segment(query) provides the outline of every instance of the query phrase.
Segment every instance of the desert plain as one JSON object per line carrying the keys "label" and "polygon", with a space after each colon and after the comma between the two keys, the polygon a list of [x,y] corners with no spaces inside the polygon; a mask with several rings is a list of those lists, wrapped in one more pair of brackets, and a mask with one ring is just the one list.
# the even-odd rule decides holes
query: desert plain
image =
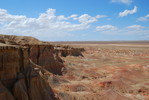
{"label": "desert plain", "polygon": [[54,77],[54,79],[57,84],[53,86],[59,97],[63,100],[149,100],[149,42],[145,41],[126,41],[122,42],[118,41],[113,42],[108,41],[110,42],[58,42],[55,44],[67,45],[79,48],[84,48],[85,50],[82,54],[84,55],[76,57],[72,56],[62,57],[64,61],[66,69],[64,71],[62,76],[58,76]]}

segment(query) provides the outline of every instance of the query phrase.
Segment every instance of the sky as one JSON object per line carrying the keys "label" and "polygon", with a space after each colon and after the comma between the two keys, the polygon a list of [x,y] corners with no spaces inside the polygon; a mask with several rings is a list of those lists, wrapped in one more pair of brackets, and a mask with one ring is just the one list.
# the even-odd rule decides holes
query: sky
{"label": "sky", "polygon": [[25,36],[32,36],[44,41],[118,41],[125,41],[149,40],[149,0],[0,0],[0,34],[16,35]]}

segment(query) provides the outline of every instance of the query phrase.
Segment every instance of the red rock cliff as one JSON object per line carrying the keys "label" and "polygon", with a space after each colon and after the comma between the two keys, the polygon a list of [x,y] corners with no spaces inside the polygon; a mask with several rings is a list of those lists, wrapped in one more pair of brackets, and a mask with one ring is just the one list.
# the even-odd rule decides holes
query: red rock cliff
{"label": "red rock cliff", "polygon": [[62,71],[64,67],[63,60],[59,57],[62,56],[64,57],[69,56],[84,56],[80,53],[85,50],[84,49],[67,47],[63,46],[60,47],[54,46],[47,42],[43,42],[31,37],[18,36],[0,35],[0,100],[59,100],[55,97],[54,93],[49,85],[49,84],[45,78],[47,74],[51,75],[51,73],[55,74],[56,75],[62,75]]}
{"label": "red rock cliff", "polygon": [[46,83],[39,73],[34,69],[35,67],[29,60],[28,49],[17,46],[8,45],[4,44],[1,44],[0,49],[0,100],[55,100],[54,94],[48,83]]}
{"label": "red rock cliff", "polygon": [[54,73],[55,74],[62,75],[62,68],[64,67],[62,59],[59,57],[58,56],[56,52],[54,51],[54,47],[51,45],[30,45],[28,46],[30,59],[35,63],[41,66],[50,72]]}
{"label": "red rock cliff", "polygon": [[3,43],[13,45],[15,44],[16,45],[22,46],[28,49],[27,53],[28,53],[30,59],[35,63],[41,66],[51,72],[55,74],[61,75],[62,73],[61,71],[64,66],[63,63],[62,59],[59,57],[58,56],[57,52],[55,52],[54,47],[54,46],[47,42],[43,42],[31,37],[21,36],[16,36],[4,35],[0,35],[0,42]]}

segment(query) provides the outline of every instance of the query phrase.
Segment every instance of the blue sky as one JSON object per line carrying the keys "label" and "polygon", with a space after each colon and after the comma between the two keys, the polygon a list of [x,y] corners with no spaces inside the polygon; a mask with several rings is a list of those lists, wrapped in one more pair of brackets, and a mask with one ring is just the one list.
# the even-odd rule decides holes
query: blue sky
{"label": "blue sky", "polygon": [[149,40],[149,0],[10,0],[0,0],[0,34],[22,35],[35,37],[41,40],[50,41],[100,41],[123,40]]}

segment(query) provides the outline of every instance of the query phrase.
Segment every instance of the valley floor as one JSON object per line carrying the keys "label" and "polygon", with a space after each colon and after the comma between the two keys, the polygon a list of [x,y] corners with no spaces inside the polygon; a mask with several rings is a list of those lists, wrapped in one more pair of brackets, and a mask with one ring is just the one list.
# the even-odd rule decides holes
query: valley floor
{"label": "valley floor", "polygon": [[63,59],[66,67],[63,71],[63,75],[61,76],[54,76],[50,79],[50,83],[54,89],[55,93],[57,93],[57,96],[62,100],[149,100],[149,45],[147,44],[144,45],[140,44],[80,44],[71,44],[67,43],[75,47],[81,47],[85,48],[86,52],[83,52],[84,57],[71,57],[73,56],[63,57]]}

